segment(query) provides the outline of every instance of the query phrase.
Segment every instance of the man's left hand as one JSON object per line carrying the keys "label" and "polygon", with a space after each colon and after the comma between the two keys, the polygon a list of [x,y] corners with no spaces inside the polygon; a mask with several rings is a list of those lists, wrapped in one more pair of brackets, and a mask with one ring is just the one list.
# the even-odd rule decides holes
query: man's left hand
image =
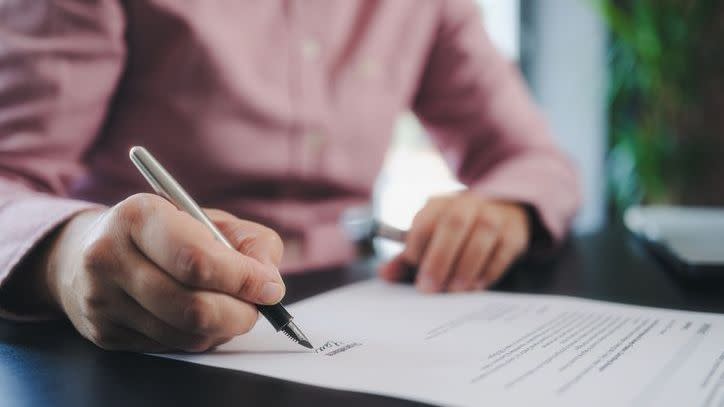
{"label": "man's left hand", "polygon": [[497,281],[514,261],[528,250],[531,231],[529,216],[523,205],[516,203],[486,200],[467,191],[455,195],[432,198],[416,216],[406,238],[404,252],[380,269],[381,276],[390,281],[398,281],[404,277],[406,266],[417,266],[416,286],[423,292],[458,291],[482,290]]}

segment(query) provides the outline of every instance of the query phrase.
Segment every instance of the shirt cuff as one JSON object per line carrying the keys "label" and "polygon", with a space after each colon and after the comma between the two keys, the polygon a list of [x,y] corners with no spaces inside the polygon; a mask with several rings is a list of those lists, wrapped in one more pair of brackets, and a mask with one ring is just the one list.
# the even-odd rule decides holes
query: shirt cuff
{"label": "shirt cuff", "polygon": [[532,159],[530,163],[522,162],[515,166],[504,168],[470,186],[471,192],[485,198],[518,203],[525,207],[530,217],[531,239],[529,254],[534,255],[543,255],[548,254],[558,248],[563,242],[567,235],[574,215],[580,201],[578,186],[567,181],[570,177],[557,177],[550,174],[535,176],[536,172],[532,171],[538,164]]}
{"label": "shirt cuff", "polygon": [[[82,211],[102,207],[93,203],[50,196],[29,194],[7,199],[0,199],[0,222],[3,226],[4,231],[0,239],[0,288],[7,282],[12,273],[23,272],[17,268],[25,258],[50,232],[76,214]],[[43,314],[27,314],[14,312],[0,307],[0,318],[18,321],[36,321],[57,318],[57,315]]]}

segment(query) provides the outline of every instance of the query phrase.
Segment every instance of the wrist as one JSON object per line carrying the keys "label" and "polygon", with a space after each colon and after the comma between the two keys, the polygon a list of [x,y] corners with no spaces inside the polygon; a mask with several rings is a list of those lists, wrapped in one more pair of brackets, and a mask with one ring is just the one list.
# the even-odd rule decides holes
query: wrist
{"label": "wrist", "polygon": [[82,241],[87,235],[90,228],[103,214],[103,210],[94,209],[81,212],[75,215],[57,229],[52,239],[48,239],[47,246],[40,257],[41,263],[37,265],[36,273],[40,273],[44,288],[44,293],[51,307],[57,311],[63,311],[63,306],[61,290],[65,280],[64,275],[78,266],[74,260],[82,249]]}
{"label": "wrist", "polygon": [[53,272],[54,251],[69,225],[73,223],[74,219],[81,215],[77,215],[53,230],[35,246],[15,268],[0,289],[0,301],[3,308],[18,315],[46,315],[58,313],[62,310],[53,293],[50,277]]}

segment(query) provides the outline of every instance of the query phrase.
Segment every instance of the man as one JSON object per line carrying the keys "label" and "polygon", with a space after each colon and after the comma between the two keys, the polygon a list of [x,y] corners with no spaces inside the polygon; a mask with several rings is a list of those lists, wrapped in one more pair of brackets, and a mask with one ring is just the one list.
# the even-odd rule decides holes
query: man
{"label": "man", "polygon": [[[253,303],[275,304],[285,295],[278,270],[320,269],[342,264],[353,256],[354,249],[335,225],[343,208],[367,200],[399,112],[414,109],[468,191],[434,199],[416,216],[403,253],[380,271],[385,279],[399,279],[404,264],[419,266],[416,284],[424,292],[480,290],[495,282],[514,260],[529,250],[550,248],[562,238],[579,201],[575,176],[568,163],[554,147],[543,119],[530,99],[515,68],[500,56],[484,33],[474,3],[462,0],[328,1],[289,0],[184,2],[169,0],[11,1],[0,4],[0,300],[7,318],[37,318],[48,313],[64,313],[84,336],[103,348],[148,351],[176,350],[203,351],[249,330],[257,318]],[[144,144],[209,211],[239,252],[225,250],[201,225],[159,197],[137,193],[148,188],[126,158],[129,146]],[[282,239],[288,251],[282,259]]]}

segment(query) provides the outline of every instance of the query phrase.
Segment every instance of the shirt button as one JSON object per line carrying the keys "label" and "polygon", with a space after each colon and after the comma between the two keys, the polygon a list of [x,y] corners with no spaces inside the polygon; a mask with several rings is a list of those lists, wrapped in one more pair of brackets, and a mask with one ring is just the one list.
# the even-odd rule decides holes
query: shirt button
{"label": "shirt button", "polygon": [[321,133],[317,132],[311,132],[306,135],[305,140],[306,147],[307,151],[311,154],[318,154],[322,148],[325,143],[325,137]]}
{"label": "shirt button", "polygon": [[321,48],[319,42],[311,38],[303,40],[301,49],[303,57],[308,60],[312,60],[316,59],[319,55]]}
{"label": "shirt button", "polygon": [[363,78],[370,79],[374,78],[378,76],[381,70],[378,61],[372,58],[365,58],[358,66],[358,72]]}

